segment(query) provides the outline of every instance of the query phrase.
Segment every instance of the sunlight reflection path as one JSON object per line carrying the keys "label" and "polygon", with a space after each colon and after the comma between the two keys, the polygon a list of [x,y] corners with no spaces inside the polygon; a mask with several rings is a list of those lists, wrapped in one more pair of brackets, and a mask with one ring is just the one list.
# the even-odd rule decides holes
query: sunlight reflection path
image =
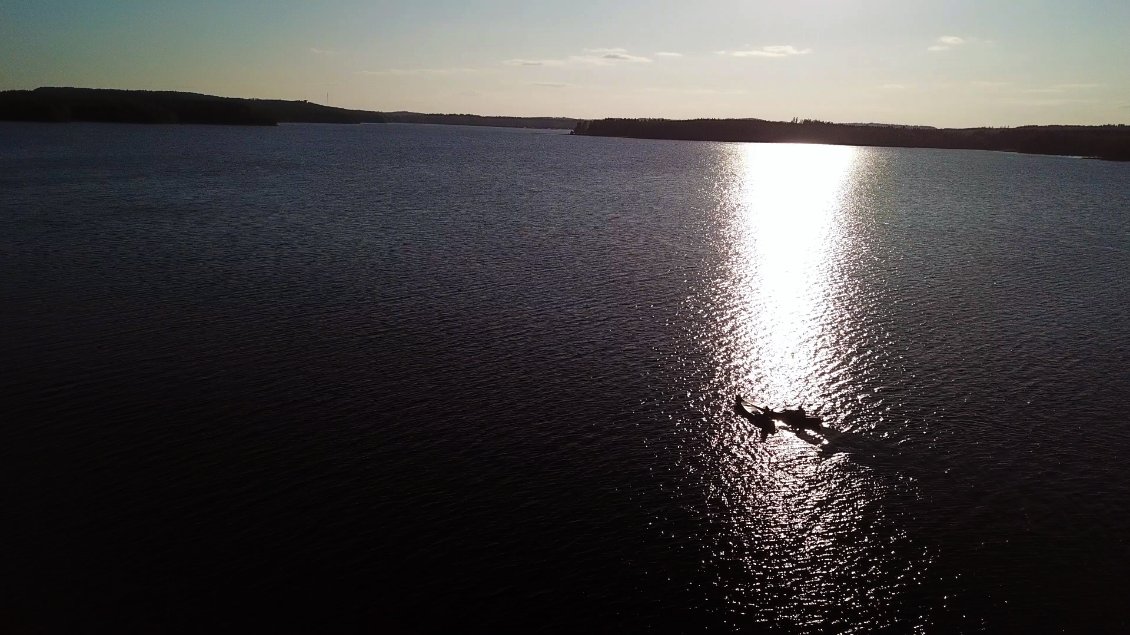
{"label": "sunlight reflection path", "polygon": [[749,374],[758,393],[752,397],[774,407],[795,406],[816,396],[816,381],[827,361],[827,333],[836,327],[832,298],[835,292],[832,279],[836,251],[843,239],[842,225],[843,203],[857,160],[858,148],[839,146],[782,145],[770,149],[753,144],[738,147],[732,159],[740,164],[736,171],[741,177],[732,193],[737,213],[739,254],[735,274],[738,292],[749,300],[741,304],[745,358],[737,361]]}
{"label": "sunlight reflection path", "polygon": [[[719,324],[717,332],[707,335],[721,385],[744,394],[750,401],[778,409],[802,405],[810,409],[830,400],[841,412],[857,391],[859,342],[875,342],[856,324],[861,302],[850,263],[862,257],[858,240],[868,187],[876,187],[866,148],[802,145],[728,144],[720,147],[718,209],[726,223],[728,268],[717,282]],[[890,625],[895,615],[886,605],[922,574],[922,556],[900,525],[888,517],[885,501],[900,494],[899,485],[844,454],[826,454],[816,449],[823,435],[787,430],[762,440],[750,423],[730,412],[711,429],[707,500],[722,531],[713,537],[717,587],[730,604],[727,609],[735,627],[772,624],[788,632],[822,627],[847,633],[851,624]]]}

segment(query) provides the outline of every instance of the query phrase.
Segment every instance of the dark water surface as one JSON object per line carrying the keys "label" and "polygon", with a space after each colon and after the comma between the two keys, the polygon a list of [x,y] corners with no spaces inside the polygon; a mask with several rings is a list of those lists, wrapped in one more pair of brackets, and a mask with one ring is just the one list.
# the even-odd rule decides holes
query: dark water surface
{"label": "dark water surface", "polygon": [[[1130,561],[1130,421],[1130,165],[984,152],[617,140],[503,129],[388,125],[255,128],[2,124],[0,128],[0,392],[4,397],[1,489],[6,535],[0,571],[0,627],[9,632],[389,632],[878,632],[1125,631]],[[830,428],[819,434],[782,429],[765,440],[730,408],[735,392],[776,408],[803,404],[822,413]]]}

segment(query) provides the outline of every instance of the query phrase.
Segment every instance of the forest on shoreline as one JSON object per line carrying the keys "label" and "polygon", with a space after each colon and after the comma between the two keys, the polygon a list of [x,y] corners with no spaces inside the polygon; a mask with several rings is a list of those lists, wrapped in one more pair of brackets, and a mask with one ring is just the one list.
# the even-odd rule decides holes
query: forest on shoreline
{"label": "forest on shoreline", "polygon": [[804,143],[867,146],[989,150],[1071,156],[1130,161],[1130,125],[985,127],[960,129],[878,124],[844,124],[808,119],[785,122],[756,119],[697,119],[689,120],[609,118],[584,121],[565,117],[518,117],[369,111],[339,108],[303,101],[233,98],[184,92],[45,87],[32,90],[0,91],[0,120],[50,122],[93,122],[171,124],[274,125],[281,123],[398,123],[514,127],[569,130],[576,135],[651,139],[780,143]]}
{"label": "forest on shoreline", "polygon": [[578,122],[572,134],[583,135],[651,139],[780,143],[804,143],[867,146],[989,150],[1039,154],[1076,156],[1113,160],[1130,161],[1130,125],[1087,126],[1026,126],[999,128],[982,127],[961,129],[871,124],[842,124],[813,120],[798,120],[779,122],[756,119],[706,119],[684,120],[650,119],[602,119]]}
{"label": "forest on shoreline", "polygon": [[0,91],[0,120],[14,121],[242,125],[276,125],[280,123],[327,123],[348,124],[371,123],[410,123],[533,128],[573,129],[579,120],[559,117],[511,117],[458,114],[430,114],[407,112],[386,112],[344,109],[303,101],[252,99],[223,97],[186,92],[75,88],[42,87],[32,90]]}

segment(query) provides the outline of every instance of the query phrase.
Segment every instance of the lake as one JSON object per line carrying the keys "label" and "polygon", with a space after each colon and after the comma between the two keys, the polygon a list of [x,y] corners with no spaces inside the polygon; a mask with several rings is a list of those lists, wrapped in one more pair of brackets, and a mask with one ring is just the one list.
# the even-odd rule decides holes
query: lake
{"label": "lake", "polygon": [[[570,136],[554,131],[408,125],[233,127],[0,124],[0,328],[5,543],[0,620],[8,631],[223,632],[922,632],[1125,631],[1130,553],[1130,420],[1130,164],[974,151],[651,141]],[[765,438],[732,408],[737,394],[778,410],[802,405],[826,420],[820,432],[781,428]]]}

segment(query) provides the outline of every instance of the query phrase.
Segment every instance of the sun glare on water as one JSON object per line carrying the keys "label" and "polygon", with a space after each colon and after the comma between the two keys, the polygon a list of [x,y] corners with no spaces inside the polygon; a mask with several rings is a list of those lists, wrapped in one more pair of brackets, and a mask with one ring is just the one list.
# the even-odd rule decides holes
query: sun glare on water
{"label": "sun glare on water", "polygon": [[[719,213],[726,228],[728,269],[716,288],[722,316],[716,336],[707,342],[722,373],[719,393],[735,389],[754,403],[778,409],[803,405],[812,412],[831,399],[828,410],[842,409],[842,393],[853,391],[849,347],[854,334],[850,306],[859,299],[849,264],[859,248],[858,225],[866,212],[868,183],[874,184],[873,156],[865,148],[810,145],[727,144],[719,147]],[[779,434],[762,437],[758,429],[736,414],[720,411],[709,431],[706,499],[720,530],[706,538],[715,546],[711,566],[718,570],[716,586],[726,597],[733,626],[774,625],[783,632],[803,632],[817,625],[830,632],[846,632],[852,623],[889,624],[893,614],[874,599],[892,596],[919,578],[923,556],[896,524],[888,523],[877,505],[891,487],[845,453],[825,450],[851,441],[851,433],[838,429],[840,412],[821,411],[831,428],[815,432],[784,427]]]}
{"label": "sun glare on water", "polygon": [[796,406],[814,397],[813,379],[821,374],[820,367],[827,352],[827,333],[833,328],[832,281],[836,248],[842,237],[843,202],[857,158],[858,148],[841,146],[747,144],[735,148],[736,175],[740,177],[733,192],[737,241],[740,248],[735,267],[735,291],[743,299],[739,304],[747,340],[741,351],[747,358],[738,362],[749,374],[754,398],[774,407]]}

